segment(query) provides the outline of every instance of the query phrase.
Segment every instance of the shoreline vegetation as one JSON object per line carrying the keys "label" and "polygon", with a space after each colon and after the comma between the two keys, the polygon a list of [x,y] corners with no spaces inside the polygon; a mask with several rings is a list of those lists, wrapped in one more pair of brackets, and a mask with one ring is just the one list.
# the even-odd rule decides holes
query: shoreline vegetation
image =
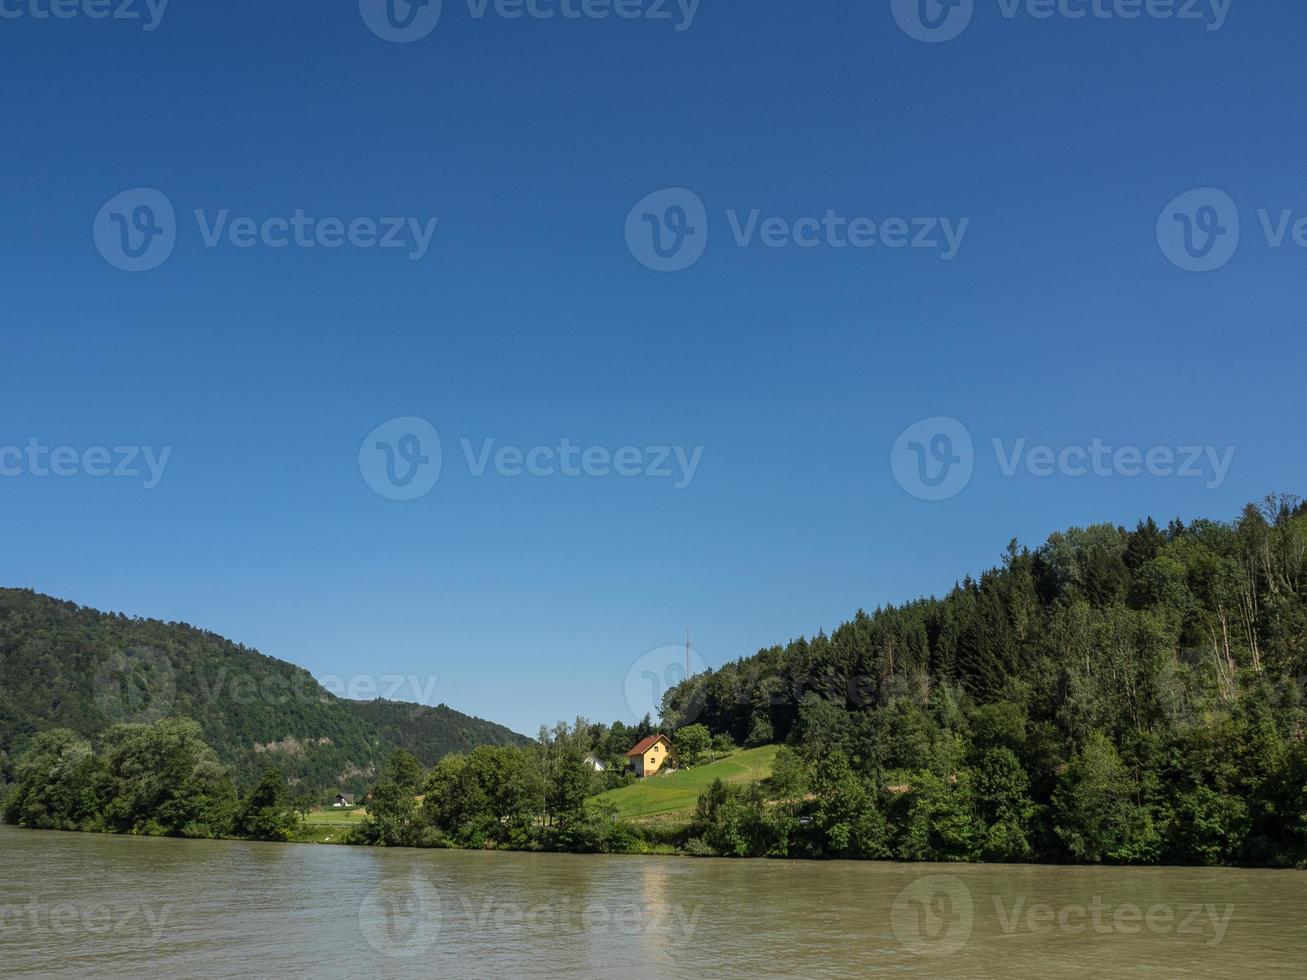
{"label": "shoreline vegetation", "polygon": [[[176,717],[112,727],[90,739],[61,728],[37,732],[7,771],[2,818],[24,827],[162,835],[399,846],[543,851],[958,862],[1307,867],[1307,579],[1307,507],[1295,497],[1274,497],[1249,507],[1233,522],[1142,522],[1132,531],[1106,524],[1056,533],[1034,552],[1011,543],[1000,565],[943,596],[859,613],[836,630],[768,649],[679,683],[662,698],[662,726],[562,722],[527,744],[483,745],[424,764],[404,747],[393,751],[369,781],[365,807],[353,826],[319,832],[325,789],[294,785],[275,767],[240,786],[192,720]],[[628,747],[659,730],[671,737],[685,768],[639,781],[622,772]]]}

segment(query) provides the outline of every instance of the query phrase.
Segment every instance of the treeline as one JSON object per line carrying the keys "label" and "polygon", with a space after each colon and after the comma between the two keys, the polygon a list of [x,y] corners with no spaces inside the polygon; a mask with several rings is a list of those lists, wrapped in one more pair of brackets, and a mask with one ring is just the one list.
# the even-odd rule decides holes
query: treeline
{"label": "treeline", "polygon": [[1298,499],[1281,497],[1248,507],[1235,522],[1141,523],[1132,532],[1107,524],[1053,535],[1037,552],[1010,546],[1002,566],[958,585],[948,596],[859,614],[832,633],[768,649],[669,690],[662,709],[670,725],[695,722],[748,743],[788,742],[770,787],[715,787],[699,804],[691,847],[711,853],[952,860],[1299,865],[1307,863],[1307,721],[1301,679],[1307,666],[1307,517]]}
{"label": "treeline", "polygon": [[[604,790],[629,784],[635,777],[625,770],[625,751],[655,730],[648,716],[637,726],[592,724],[580,718],[573,726],[561,723],[550,731],[542,727],[537,741],[527,746],[480,746],[469,753],[449,755],[427,771],[405,750],[391,756],[367,801],[368,819],[351,836],[351,842],[395,846],[486,848],[596,852],[630,852],[648,850],[659,838],[616,818],[615,809],[589,799]],[[593,760],[601,762],[606,770],[597,772]]]}
{"label": "treeline", "polygon": [[[560,724],[528,745],[480,746],[467,755],[450,754],[429,770],[407,749],[393,751],[364,801],[368,817],[341,842],[389,846],[454,847],[581,851],[639,851],[649,848],[647,835],[614,819],[614,810],[588,800],[591,796],[634,780],[618,761],[633,742],[654,731],[649,718],[636,725]],[[103,735],[97,747],[67,729],[40,733],[14,764],[14,782],[6,788],[1,816],[5,822],[31,828],[207,838],[233,838],[284,841],[304,839],[305,815],[323,801],[310,792],[292,794],[281,771],[271,768],[247,795],[238,794],[231,770],[202,739],[200,725],[189,719],[165,719],[156,723],[116,726]],[[612,760],[603,772],[596,769],[594,759]]]}
{"label": "treeline", "polygon": [[269,769],[248,795],[239,796],[231,771],[202,739],[200,725],[190,719],[166,719],[153,724],[118,725],[104,733],[98,750],[72,731],[62,729],[38,733],[14,765],[14,781],[5,792],[2,815],[6,823],[32,828],[208,838],[231,837],[265,840],[292,840],[301,821],[280,770]]}

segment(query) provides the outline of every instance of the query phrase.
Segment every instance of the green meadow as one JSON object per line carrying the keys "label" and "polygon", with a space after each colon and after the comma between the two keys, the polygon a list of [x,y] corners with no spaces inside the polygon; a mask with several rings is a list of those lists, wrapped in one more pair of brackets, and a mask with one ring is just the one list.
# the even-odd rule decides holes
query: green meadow
{"label": "green meadow", "polygon": [[307,842],[326,843],[341,843],[352,827],[359,825],[366,817],[366,811],[363,807],[343,808],[328,807],[314,810],[307,814],[296,835],[296,840]]}
{"label": "green meadow", "polygon": [[604,792],[592,798],[596,802],[616,806],[619,819],[641,822],[688,823],[700,796],[716,778],[728,783],[743,784],[769,777],[779,745],[768,745],[757,748],[739,751],[712,763],[681,769],[673,773],[651,776],[632,785]]}

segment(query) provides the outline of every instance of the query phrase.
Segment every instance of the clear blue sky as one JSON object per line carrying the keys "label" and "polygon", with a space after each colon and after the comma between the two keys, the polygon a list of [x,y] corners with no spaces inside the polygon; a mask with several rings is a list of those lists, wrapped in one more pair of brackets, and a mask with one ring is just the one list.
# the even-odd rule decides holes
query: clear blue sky
{"label": "clear blue sky", "polygon": [[[523,730],[580,713],[606,720],[626,715],[626,671],[646,651],[682,641],[686,625],[711,666],[840,622],[858,609],[939,591],[997,561],[1011,536],[1033,545],[1069,523],[1228,516],[1269,490],[1305,491],[1307,248],[1268,246],[1256,211],[1307,217],[1301,57],[1307,10],[1299,3],[1235,0],[1220,31],[1181,21],[1005,17],[997,0],[977,0],[970,26],[948,43],[921,44],[897,26],[889,3],[702,2],[688,30],[660,21],[474,18],[463,0],[446,0],[438,27],[418,41],[389,44],[367,29],[356,4],[171,2],[155,31],[115,20],[33,18],[27,0],[7,2],[23,16],[0,20],[4,264],[0,446],[172,446],[162,481],[20,473],[1,477],[0,580],[103,608],[199,624],[325,675],[436,674],[436,699]],[[727,211],[768,216],[968,217],[965,241],[951,262],[929,249],[735,246]],[[417,262],[395,249],[205,246],[192,211],[207,215],[438,218],[429,251]],[[529,447],[702,446],[694,479],[471,475],[458,440]],[[1225,479],[1003,474],[991,444],[1236,447]],[[396,502],[374,493],[360,473],[359,445],[382,422],[407,415],[430,420],[444,443],[440,481],[420,499]],[[628,248],[623,226],[637,200],[669,186],[691,189],[706,205],[709,239],[701,260],[681,272],[652,272]],[[960,419],[977,446],[971,483],[946,501],[919,500],[896,482],[890,451],[907,426],[934,415]],[[1208,186],[1226,191],[1240,210],[1241,247],[1215,272],[1183,271],[1158,247],[1157,218],[1178,194]],[[98,252],[92,222],[115,194],[138,186],[159,189],[177,210],[176,250],[153,271],[122,272]]]}

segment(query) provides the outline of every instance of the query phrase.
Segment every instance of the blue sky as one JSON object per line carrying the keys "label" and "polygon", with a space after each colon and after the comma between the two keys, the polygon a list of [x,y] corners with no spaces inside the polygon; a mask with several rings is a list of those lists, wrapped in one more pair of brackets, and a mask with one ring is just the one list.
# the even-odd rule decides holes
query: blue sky
{"label": "blue sky", "polygon": [[[436,678],[435,699],[526,731],[564,717],[628,717],[627,672],[692,626],[696,651],[711,666],[840,622],[858,609],[938,591],[995,563],[1011,536],[1033,545],[1070,523],[1233,516],[1248,499],[1307,487],[1303,447],[1307,237],[1300,57],[1307,12],[1300,3],[1235,1],[1207,21],[1095,15],[977,0],[957,38],[926,44],[899,27],[889,1],[829,4],[701,0],[690,22],[673,2],[669,19],[510,18],[448,0],[428,35],[394,44],[370,30],[357,4],[167,4],[153,31],[137,20],[38,17],[45,0],[6,0],[0,43],[5,76],[0,452],[5,529],[0,580],[103,608],[199,624],[327,676]],[[416,500],[389,499],[373,431],[394,418],[423,418],[440,434],[440,479]],[[172,251],[150,271],[125,271],[112,236],[136,228],[137,187],[156,190],[174,210]],[[511,455],[567,441],[603,460],[625,447],[637,476],[554,472],[518,475]],[[314,224],[315,247],[275,246],[296,213],[366,231],[401,217],[403,247],[325,246],[333,227]],[[648,267],[654,223],[669,233],[684,202],[704,251],[679,272]],[[97,447],[170,451],[161,478],[98,476]],[[1187,221],[1218,244],[1209,271],[1188,271],[1172,236]],[[1139,476],[1128,452],[1097,473],[1076,464],[1094,442],[1154,459]],[[815,230],[826,215],[876,229],[865,248]],[[659,475],[661,446],[699,454],[691,480]],[[31,442],[77,453],[60,477],[27,460]],[[951,258],[929,244],[946,224],[965,231]],[[897,218],[924,247],[892,247]],[[475,476],[471,455],[511,449]],[[414,445],[390,428],[401,470]]]}

